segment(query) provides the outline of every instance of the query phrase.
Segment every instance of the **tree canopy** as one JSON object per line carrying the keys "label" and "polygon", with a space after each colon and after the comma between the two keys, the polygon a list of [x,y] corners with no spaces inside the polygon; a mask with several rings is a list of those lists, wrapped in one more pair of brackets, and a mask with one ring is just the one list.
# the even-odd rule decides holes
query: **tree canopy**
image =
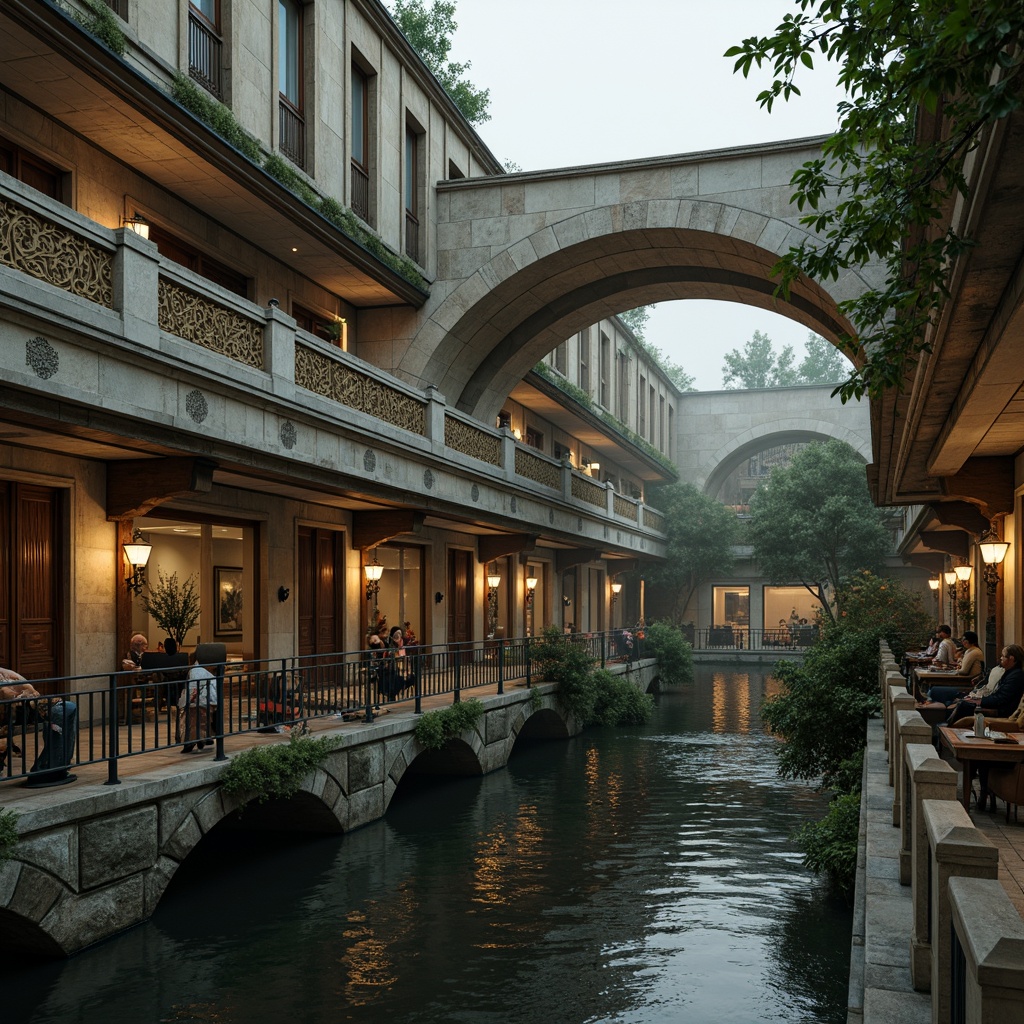
{"label": "tree canopy", "polygon": [[664,529],[667,536],[667,557],[650,571],[651,580],[666,591],[670,605],[670,616],[675,622],[680,620],[696,588],[710,577],[728,572],[733,564],[732,547],[738,536],[738,523],[734,512],[687,481],[658,488],[654,499],[656,506],[664,516]]}
{"label": "tree canopy", "polygon": [[753,336],[745,345],[743,351],[734,349],[724,355],[723,384],[724,389],[745,389],[789,386],[807,384],[838,384],[848,372],[847,362],[834,345],[812,332],[808,334],[803,361],[796,367],[794,349],[787,344],[779,354],[775,352],[771,338],[756,330]]}
{"label": "tree canopy", "polygon": [[410,43],[471,124],[477,125],[491,119],[488,110],[490,100],[489,89],[478,89],[463,76],[472,67],[470,62],[458,63],[448,59],[457,25],[454,19],[456,0],[433,0],[428,8],[422,0],[394,0],[393,18]]}
{"label": "tree canopy", "polygon": [[[937,318],[947,293],[947,272],[969,241],[942,227],[947,207],[956,195],[968,195],[964,163],[993,124],[1019,109],[1024,98],[1024,0],[873,0],[869,3],[834,0],[792,0],[790,11],[770,36],[752,36],[726,51],[744,76],[768,63],[775,78],[757,99],[770,112],[775,102],[800,95],[797,77],[822,58],[839,64],[839,82],[849,97],[839,104],[840,126],[824,145],[822,157],[805,163],[793,176],[794,200],[803,212],[801,223],[818,234],[791,249],[775,267],[783,295],[802,273],[820,281],[837,280],[843,272],[877,263],[884,268],[884,283],[838,305],[857,333],[842,339],[848,353],[859,354],[860,364],[836,390],[843,401],[901,386],[918,353],[928,344],[926,327]],[[922,128],[919,112],[934,117],[943,130],[930,134]]]}
{"label": "tree canopy", "polygon": [[749,534],[756,560],[763,574],[774,584],[800,583],[817,597],[826,615],[832,614],[821,585],[826,585],[834,603],[842,600],[842,580],[859,570],[880,568],[891,547],[890,535],[884,524],[884,514],[873,505],[868,492],[864,463],[847,443],[835,439],[811,445],[798,452],[787,467],[776,467],[767,481],[751,496]]}

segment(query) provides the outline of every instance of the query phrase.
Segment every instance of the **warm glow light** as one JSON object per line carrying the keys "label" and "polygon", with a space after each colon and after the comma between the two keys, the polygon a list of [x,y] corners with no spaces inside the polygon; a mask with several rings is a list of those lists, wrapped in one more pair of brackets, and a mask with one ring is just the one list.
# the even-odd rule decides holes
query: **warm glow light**
{"label": "warm glow light", "polygon": [[1010,544],[1006,542],[985,541],[978,544],[984,564],[997,565],[1002,563]]}
{"label": "warm glow light", "polygon": [[930,578],[928,581],[929,588],[934,591],[938,590],[940,583],[940,579],[936,577],[934,578]]}
{"label": "warm glow light", "polygon": [[538,583],[538,578],[530,576],[526,580],[526,586],[527,590],[532,592],[536,587]]}
{"label": "warm glow light", "polygon": [[146,218],[136,211],[131,218],[125,218],[125,226],[129,228],[137,234],[146,239],[150,238],[150,224]]}
{"label": "warm glow light", "polygon": [[501,582],[501,575],[497,573],[489,573],[487,576],[487,584],[490,589],[494,589],[498,588]]}
{"label": "warm glow light", "polygon": [[954,567],[954,572],[957,579],[965,582],[970,579],[972,572],[972,566],[968,565],[960,565]]}
{"label": "warm glow light", "polygon": [[957,581],[957,576],[954,570],[948,570],[943,573],[943,577],[948,587],[949,586],[954,586]]}
{"label": "warm glow light", "polygon": [[133,568],[146,566],[148,562],[152,549],[151,545],[139,539],[123,545],[123,548],[126,559]]}
{"label": "warm glow light", "polygon": [[364,565],[365,578],[369,582],[376,582],[380,580],[383,572],[384,566],[376,562]]}
{"label": "warm glow light", "polygon": [[618,596],[621,592],[623,585],[619,582],[613,582],[610,587],[611,591],[613,595]]}

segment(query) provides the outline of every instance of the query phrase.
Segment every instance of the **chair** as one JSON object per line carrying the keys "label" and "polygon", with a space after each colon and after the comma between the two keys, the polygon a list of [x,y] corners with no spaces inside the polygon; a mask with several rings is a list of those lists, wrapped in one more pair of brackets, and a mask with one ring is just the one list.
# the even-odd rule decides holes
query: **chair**
{"label": "chair", "polygon": [[[982,795],[989,794],[1006,802],[1006,821],[1009,822],[1011,803],[1014,807],[1014,817],[1016,821],[1016,807],[1024,802],[1024,763],[1016,764],[992,764],[988,766]],[[1010,733],[1024,732],[1024,700],[1023,698],[1014,713],[1006,718],[986,717],[986,726],[990,729]],[[954,723],[955,728],[966,728],[973,724],[973,718],[963,718]]]}

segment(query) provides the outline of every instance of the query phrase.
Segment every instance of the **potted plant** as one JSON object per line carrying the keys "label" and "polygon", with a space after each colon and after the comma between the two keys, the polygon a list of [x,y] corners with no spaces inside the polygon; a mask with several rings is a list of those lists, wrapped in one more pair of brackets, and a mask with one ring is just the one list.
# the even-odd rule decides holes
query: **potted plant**
{"label": "potted plant", "polygon": [[150,594],[142,598],[143,609],[156,621],[158,626],[180,646],[184,644],[186,635],[200,619],[200,603],[195,574],[190,575],[184,582],[179,583],[177,571],[168,575],[157,569],[157,585],[150,585]]}

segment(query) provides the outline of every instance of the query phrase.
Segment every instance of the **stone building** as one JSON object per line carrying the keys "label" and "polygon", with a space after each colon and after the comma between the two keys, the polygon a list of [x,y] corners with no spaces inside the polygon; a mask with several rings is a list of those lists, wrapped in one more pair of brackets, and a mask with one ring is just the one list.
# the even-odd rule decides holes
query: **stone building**
{"label": "stone building", "polygon": [[[125,580],[133,574],[123,546],[136,532],[151,548],[146,574],[196,579],[203,611],[190,641],[216,639],[247,658],[361,648],[377,610],[429,642],[481,639],[496,628],[514,636],[551,623],[595,630],[633,620],[637,596],[611,602],[610,577],[661,551],[658,515],[642,503],[648,483],[671,479],[678,393],[612,314],[566,342],[512,388],[494,418],[441,392],[407,342],[427,303],[445,298],[450,245],[440,257],[438,207],[452,200],[433,185],[504,174],[501,167],[375,0],[169,0],[165,3],[10,0],[0,12],[0,392],[0,661],[34,677],[105,672],[117,667],[133,630],[156,633]],[[366,565],[382,565],[376,596],[367,591]]]}

